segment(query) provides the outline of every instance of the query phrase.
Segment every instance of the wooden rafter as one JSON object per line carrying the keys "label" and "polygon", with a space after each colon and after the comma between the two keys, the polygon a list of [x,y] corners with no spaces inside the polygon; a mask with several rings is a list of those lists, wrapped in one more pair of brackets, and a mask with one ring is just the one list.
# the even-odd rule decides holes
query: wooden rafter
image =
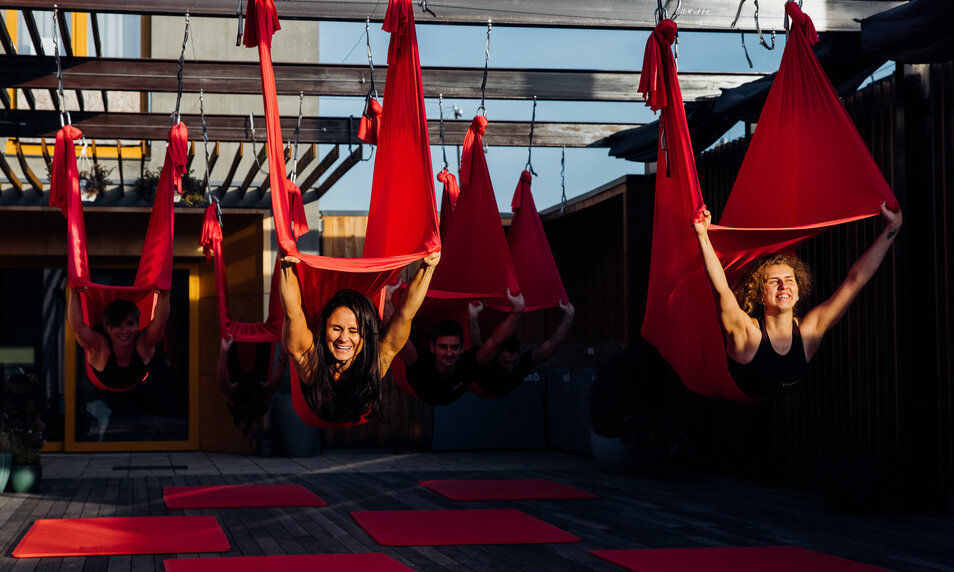
{"label": "wooden rafter", "polygon": [[[571,2],[557,0],[430,0],[427,7],[437,13],[437,18],[416,12],[416,22],[424,23],[486,25],[488,18],[497,26],[633,29],[652,29],[655,24],[656,0],[602,0],[598,2]],[[235,17],[236,0],[129,0],[122,2],[111,0],[58,0],[61,10],[88,11],[181,16],[187,12],[194,16]],[[674,17],[682,30],[755,31],[754,3],[742,3],[738,0],[708,0],[703,3],[684,2]],[[363,22],[367,18],[379,23],[385,15],[386,3],[375,0],[282,0],[277,3],[279,17],[283,19],[351,21]],[[859,27],[857,20],[900,5],[905,2],[889,0],[804,0],[803,9],[812,16],[818,31],[857,31]],[[783,9],[780,1],[770,6],[763,1],[760,12],[760,25],[763,30],[783,30]],[[49,0],[0,0],[0,7],[49,9]],[[664,3],[675,9],[675,0]]]}
{"label": "wooden rafter", "polygon": [[217,192],[218,197],[221,198],[229,188],[239,165],[242,159],[244,151],[244,145],[241,141],[237,148],[229,169]]}
{"label": "wooden rafter", "polygon": [[[31,9],[22,11],[24,21],[31,39],[36,54],[44,57],[45,53],[37,26]],[[49,92],[54,108],[60,110],[60,103],[55,89],[50,89]]]}
{"label": "wooden rafter", "polygon": [[[67,21],[67,13],[64,12],[57,18],[61,41],[59,42],[60,48],[67,57],[73,57],[72,41]],[[79,108],[81,111],[85,109],[85,103],[81,88],[75,91]]]}
{"label": "wooden rafter", "polygon": [[[164,140],[169,128],[169,115],[161,113],[108,113],[87,111],[71,113],[72,123],[88,137],[113,139],[133,136],[149,140]],[[640,126],[632,123],[544,122],[534,123],[534,145],[542,147],[586,147],[618,131]],[[25,137],[53,137],[60,128],[60,114],[50,111],[32,111],[12,110],[0,117],[0,136]],[[358,121],[347,118],[302,118],[299,139],[302,143],[345,144],[358,141],[356,134]],[[248,141],[248,115],[205,115],[209,138],[221,141]],[[491,120],[484,137],[485,144],[492,146],[525,146],[528,141],[530,122],[500,121]],[[445,121],[445,142],[449,145],[461,145],[471,120]],[[283,138],[287,141],[294,136],[297,117],[286,117],[281,119]],[[440,122],[432,119],[428,124],[431,142],[439,142]],[[182,114],[182,120],[188,125],[201,125],[201,120],[198,114]],[[265,125],[264,117],[257,117],[255,123]]]}
{"label": "wooden rafter", "polygon": [[300,187],[304,193],[315,184],[320,177],[337,161],[340,155],[340,145],[335,145],[331,151],[324,157],[310,174],[301,182]]}
{"label": "wooden rafter", "polygon": [[42,195],[43,191],[43,186],[40,180],[28,165],[21,144],[18,140],[14,140],[14,144],[18,161],[24,175],[34,190]]}
{"label": "wooden rafter", "polygon": [[326,192],[330,190],[337,181],[342,177],[355,165],[363,159],[363,145],[358,145],[335,169],[319,186],[316,190],[315,200],[320,199]]}
{"label": "wooden rafter", "polygon": [[[641,101],[638,91],[640,72],[560,69],[542,69],[490,68],[487,78],[486,93],[490,99],[528,99],[570,101]],[[64,85],[75,88],[152,92],[177,92],[177,60],[113,58],[61,58]],[[367,66],[323,64],[274,64],[277,93],[286,95],[365,96],[368,89],[369,70]],[[258,63],[252,62],[187,61],[183,68],[183,91],[192,93],[261,94],[261,78]],[[423,67],[422,78],[425,97],[479,98],[483,68]],[[0,87],[33,88],[57,87],[55,60],[49,57],[21,56],[17,57],[0,57]],[[736,87],[764,76],[760,73],[721,73],[680,71],[680,82],[685,102],[720,95],[722,90]],[[386,66],[375,67],[374,81],[382,95],[385,91]]]}
{"label": "wooden rafter", "polygon": [[[102,55],[102,46],[100,34],[97,14],[93,12],[89,14],[90,20],[90,25],[93,37],[96,56],[101,57]],[[109,111],[108,99],[108,95],[105,88],[100,91],[104,110]]]}
{"label": "wooden rafter", "polygon": [[5,155],[0,151],[0,169],[6,178],[7,182],[14,188],[19,195],[22,195],[23,191],[22,187],[22,183],[12,169],[7,161]]}

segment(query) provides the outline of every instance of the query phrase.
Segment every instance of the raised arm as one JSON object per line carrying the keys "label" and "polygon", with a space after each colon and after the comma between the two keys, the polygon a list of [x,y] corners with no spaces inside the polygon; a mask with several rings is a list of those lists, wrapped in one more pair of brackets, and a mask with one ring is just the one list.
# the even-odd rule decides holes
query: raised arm
{"label": "raised arm", "polygon": [[496,326],[490,336],[479,349],[476,355],[476,359],[477,363],[484,364],[489,363],[495,356],[501,344],[510,337],[513,336],[525,306],[525,302],[522,293],[515,296],[508,289],[506,294],[511,305],[511,310],[501,323]]}
{"label": "raised arm", "polygon": [[232,395],[232,390],[237,384],[230,382],[228,374],[228,356],[230,348],[233,342],[232,336],[228,336],[220,340],[220,351],[217,364],[216,373],[220,392],[229,404],[233,404]]}
{"label": "raised arm", "polygon": [[[383,324],[388,325],[394,315],[395,310],[394,297],[395,292],[399,290],[403,284],[403,280],[399,279],[396,283],[386,286],[385,291],[385,297],[383,317]],[[414,344],[409,338],[397,355],[408,365],[415,363],[418,356],[417,349]]]}
{"label": "raised arm", "polygon": [[309,329],[302,309],[300,288],[297,275],[296,266],[300,261],[295,257],[287,256],[282,259],[280,273],[280,295],[285,315],[282,334],[282,344],[290,359],[295,366],[301,380],[307,384],[311,382],[310,368],[315,360],[311,358],[316,350],[314,335]]}
{"label": "raised arm", "polygon": [[170,295],[169,290],[158,291],[157,304],[151,321],[139,334],[137,342],[140,343],[144,350],[150,349],[161,342],[163,338],[167,322],[171,312]]}
{"label": "raised arm", "polygon": [[861,290],[873,276],[883,261],[888,251],[894,243],[896,236],[902,225],[902,214],[900,210],[893,212],[882,203],[881,209],[886,225],[880,235],[861,257],[852,265],[845,280],[828,300],[809,311],[800,322],[800,330],[806,346],[806,354],[809,358],[813,356],[824,334],[838,322]]}
{"label": "raised arm", "polygon": [[480,329],[479,316],[484,307],[482,303],[478,300],[475,300],[468,304],[468,334],[471,346],[478,346],[482,345],[481,333]]}
{"label": "raised arm", "polygon": [[382,372],[386,371],[394,357],[402,350],[410,337],[411,325],[413,319],[424,300],[428,288],[435,269],[440,260],[440,251],[427,255],[422,261],[403,296],[400,307],[396,309],[388,324],[381,341],[379,353],[379,362]]}
{"label": "raised arm", "polygon": [[569,302],[565,304],[560,299],[559,304],[564,313],[562,320],[554,332],[550,339],[539,345],[535,348],[532,354],[532,364],[537,365],[544,362],[550,358],[559,346],[565,339],[568,334],[574,319],[575,311],[573,305]]}
{"label": "raised arm", "polygon": [[108,348],[108,342],[105,336],[97,332],[84,323],[80,298],[80,294],[71,288],[67,288],[68,295],[67,314],[67,318],[74,333],[77,343],[88,352],[95,353],[106,351]]}
{"label": "raised arm", "polygon": [[727,281],[723,267],[715,252],[707,232],[711,221],[711,214],[707,209],[704,213],[704,220],[692,223],[697,235],[707,274],[712,285],[721,327],[728,337],[728,346],[738,354],[743,353],[748,345],[750,334],[759,335],[759,328],[754,325],[751,319],[741,308]]}

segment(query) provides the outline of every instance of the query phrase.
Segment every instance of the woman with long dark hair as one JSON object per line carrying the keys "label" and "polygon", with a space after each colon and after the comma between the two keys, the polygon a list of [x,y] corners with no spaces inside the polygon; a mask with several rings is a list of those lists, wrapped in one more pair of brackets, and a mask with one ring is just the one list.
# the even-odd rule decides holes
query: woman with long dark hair
{"label": "woman with long dark hair", "polygon": [[296,371],[307,404],[323,421],[356,423],[367,417],[379,401],[381,379],[387,372],[393,359],[405,344],[410,334],[411,322],[423,301],[435,268],[440,259],[440,251],[424,258],[404,295],[404,299],[382,332],[377,309],[366,296],[353,290],[339,290],[324,306],[321,317],[321,331],[313,332],[309,329],[301,303],[301,294],[296,268],[299,259],[289,256],[282,260],[280,288],[285,315],[282,342]]}

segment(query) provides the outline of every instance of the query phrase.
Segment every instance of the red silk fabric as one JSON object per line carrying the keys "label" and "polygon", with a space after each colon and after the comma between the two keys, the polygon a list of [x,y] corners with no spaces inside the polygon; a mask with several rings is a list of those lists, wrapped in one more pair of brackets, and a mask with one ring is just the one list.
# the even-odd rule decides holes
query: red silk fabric
{"label": "red silk fabric", "polygon": [[[68,221],[68,284],[80,298],[84,321],[89,327],[99,323],[103,311],[110,302],[117,299],[132,300],[140,309],[140,329],[146,327],[152,319],[157,298],[153,290],[168,290],[171,286],[174,226],[173,205],[173,189],[181,193],[181,177],[186,172],[188,133],[185,124],[179,123],[169,131],[165,158],[155,195],[142,253],[133,285],[128,287],[100,285],[92,282],[88,261],[86,232],[74,141],[82,137],[82,132],[69,124],[57,132],[52,168],[50,205],[59,208]],[[102,385],[88,366],[89,379],[100,389],[111,391],[122,391]]]}
{"label": "red silk fabric", "polygon": [[460,189],[456,177],[445,168],[437,175],[437,180],[443,184],[439,223],[440,237],[446,237],[453,212],[460,194]]}
{"label": "red silk fabric", "polygon": [[373,98],[369,97],[365,110],[360,120],[357,137],[366,143],[373,145],[377,144],[383,110],[381,104]]}
{"label": "red silk fabric", "polygon": [[436,268],[427,297],[439,298],[468,299],[485,297],[504,301],[508,287],[514,295],[519,291],[517,276],[509,251],[483,149],[482,138],[487,122],[486,118],[478,116],[473,119],[463,142],[461,173],[461,192],[443,240],[442,263]]}
{"label": "red silk fabric", "polygon": [[[392,32],[387,80],[388,90],[379,138],[365,251],[366,258],[337,258],[303,254],[298,250],[289,215],[289,194],[273,190],[285,189],[285,167],[276,91],[270,51],[272,33],[280,28],[273,0],[249,0],[245,38],[246,46],[259,48],[268,143],[268,158],[273,215],[280,252],[301,259],[297,268],[302,295],[302,305],[310,331],[321,331],[320,316],[324,303],[340,289],[349,288],[364,293],[380,308],[383,302],[384,288],[404,266],[440,249],[434,191],[412,8],[410,0],[391,0],[385,18],[385,30]],[[327,428],[348,427],[351,423],[330,423],[319,418],[306,404],[292,367],[293,403],[298,414],[307,424]]]}
{"label": "red silk fabric", "polygon": [[568,298],[532,195],[531,189],[532,177],[528,171],[523,171],[516,187],[511,206],[514,215],[507,237],[511,256],[525,301],[525,311],[555,307],[559,306],[559,301],[568,302]]}
{"label": "red silk fabric", "polygon": [[212,203],[206,208],[200,243],[203,247],[207,260],[211,258],[214,265],[219,323],[220,337],[225,338],[230,335],[235,341],[242,342],[272,343],[280,341],[284,316],[284,312],[281,303],[279,287],[279,265],[277,260],[273,273],[269,298],[267,319],[263,322],[249,323],[232,320],[229,315],[227,279],[222,246],[223,235],[219,223],[216,204]]}
{"label": "red silk fabric", "polygon": [[[732,284],[746,264],[761,255],[789,249],[835,225],[879,214],[881,201],[898,204],[810,49],[817,37],[810,20],[790,1],[785,10],[792,16],[793,24],[777,76],[770,92],[750,146],[719,225],[711,225],[708,234]],[[642,334],[674,368],[688,388],[700,394],[749,402],[728,374],[726,353],[711,287],[692,225],[704,208],[675,67],[669,45],[675,25],[666,19],[652,33],[646,49],[657,54],[656,60],[644,62],[644,74],[651,73],[656,79],[641,85],[651,105],[658,106],[661,112],[652,250],[648,295]]]}

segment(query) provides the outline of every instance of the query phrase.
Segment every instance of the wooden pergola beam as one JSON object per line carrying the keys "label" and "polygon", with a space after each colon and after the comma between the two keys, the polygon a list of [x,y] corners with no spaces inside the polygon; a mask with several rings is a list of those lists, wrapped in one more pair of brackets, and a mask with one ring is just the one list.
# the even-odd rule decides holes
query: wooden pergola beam
{"label": "wooden pergola beam", "polygon": [[[541,69],[491,68],[487,74],[486,96],[491,99],[528,99],[570,101],[641,101],[638,91],[640,72],[558,69]],[[64,85],[74,89],[91,89],[150,92],[177,92],[177,60],[113,58],[61,58]],[[369,84],[369,66],[322,64],[274,64],[277,93],[285,95],[366,96]],[[254,62],[187,61],[183,67],[183,91],[192,93],[261,94],[260,66]],[[57,86],[55,59],[51,57],[25,56],[2,56],[0,60],[0,86],[25,89],[53,88]],[[425,97],[465,98],[476,99],[481,97],[482,68],[423,67],[422,78]],[[763,77],[761,73],[682,72],[679,77],[684,101],[720,96],[722,89],[729,89]],[[375,68],[374,81],[382,95],[385,91],[386,65]]]}
{"label": "wooden pergola beam", "polygon": [[[89,138],[112,139],[133,137],[148,140],[164,140],[170,127],[169,116],[163,113],[110,113],[88,111],[71,113],[72,123]],[[587,147],[619,131],[640,126],[634,123],[536,122],[534,126],[534,147]],[[60,114],[52,111],[9,110],[0,115],[0,137],[53,137],[60,128]],[[302,118],[299,143],[339,144],[360,143],[356,133],[359,122],[355,119],[346,118]],[[249,140],[247,115],[205,115],[209,139],[236,142]],[[527,146],[530,129],[530,122],[500,121],[491,120],[484,137],[484,142],[491,146]],[[445,144],[450,145],[461,145],[471,120],[445,121]],[[288,142],[294,135],[297,117],[281,118],[283,139]],[[436,144],[440,141],[440,122],[431,119],[428,123],[430,141]],[[187,125],[198,126],[202,123],[198,114],[182,114],[182,119]],[[264,117],[256,117],[254,122],[265,126]],[[193,131],[197,140],[200,130]]]}
{"label": "wooden pergola beam", "polygon": [[[571,2],[560,0],[431,0],[426,6],[438,15],[434,17],[415,11],[416,23],[486,25],[489,18],[497,26],[627,29],[652,29],[655,25],[656,0],[603,0],[599,2]],[[61,10],[164,15],[184,15],[235,18],[236,0],[129,0],[122,2],[111,0],[56,0]],[[682,30],[732,31],[755,31],[754,3],[737,0],[708,0],[704,3],[684,2],[674,17]],[[276,3],[280,19],[302,20],[363,21],[367,18],[379,23],[383,18],[388,4],[375,0],[282,0]],[[905,3],[893,0],[804,0],[803,9],[813,18],[817,31],[858,31],[858,20]],[[770,4],[763,2],[760,12],[760,25],[763,30],[783,30],[783,7],[781,2]],[[0,8],[49,10],[50,0],[0,0]],[[676,1],[663,2],[675,10]]]}

